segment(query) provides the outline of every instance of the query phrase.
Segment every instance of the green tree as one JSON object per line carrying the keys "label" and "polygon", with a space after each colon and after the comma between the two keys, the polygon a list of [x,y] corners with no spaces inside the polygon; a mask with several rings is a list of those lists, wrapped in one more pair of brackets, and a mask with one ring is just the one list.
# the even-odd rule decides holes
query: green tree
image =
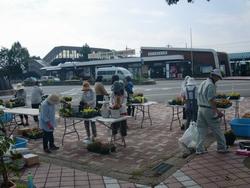
{"label": "green tree", "polygon": [[0,51],[0,71],[2,76],[6,77],[9,81],[12,79],[20,77],[22,73],[28,69],[28,63],[30,58],[28,50],[26,48],[22,47],[20,43],[19,42],[15,42],[12,46],[10,50],[6,48],[2,48]]}
{"label": "green tree", "polygon": [[91,52],[91,50],[88,44],[86,42],[85,44],[82,48],[80,52],[81,55],[80,60],[87,61],[88,59],[88,54],[92,53]]}
{"label": "green tree", "polygon": [[[177,4],[179,1],[180,0],[166,0],[166,1],[168,4],[169,5]],[[193,0],[187,0],[188,3],[192,3],[195,1]],[[206,0],[209,1],[211,0]]]}

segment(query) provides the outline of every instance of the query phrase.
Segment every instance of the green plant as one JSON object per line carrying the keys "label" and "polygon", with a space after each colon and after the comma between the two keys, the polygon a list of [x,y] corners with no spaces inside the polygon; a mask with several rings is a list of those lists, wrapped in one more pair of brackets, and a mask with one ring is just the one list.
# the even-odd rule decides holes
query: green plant
{"label": "green plant", "polygon": [[[4,124],[0,118],[0,128],[4,134],[2,135],[0,135],[0,173],[1,173],[3,178],[3,182],[1,186],[3,188],[8,188],[10,184],[9,175],[10,171],[11,172],[15,173],[15,175],[18,175],[18,171],[19,172],[15,165],[10,161],[7,161],[5,156],[6,152],[10,149],[12,143],[13,144],[14,144],[14,140],[8,137],[7,138],[6,132],[4,126]],[[2,109],[1,111],[0,109],[0,115],[4,114],[3,113]]]}
{"label": "green plant", "polygon": [[109,154],[110,152],[114,152],[116,151],[116,147],[112,144],[108,143],[102,143],[99,141],[94,141],[94,142],[90,144],[89,143],[87,147],[88,151],[102,154]]}
{"label": "green plant", "polygon": [[[8,137],[6,133],[5,126],[1,119],[0,120],[0,129],[2,133],[1,135],[0,133],[0,175],[1,173],[3,178],[3,182],[0,186],[2,188],[7,188],[12,184],[9,178],[9,174],[12,173],[17,176],[19,175],[19,170],[17,166],[17,164],[12,161],[12,157],[14,159],[21,157],[19,156],[21,155],[13,152],[10,153],[10,156],[6,155],[7,151],[10,149],[12,144],[15,144],[15,142],[12,138]],[[3,110],[0,110],[0,116],[3,115]]]}

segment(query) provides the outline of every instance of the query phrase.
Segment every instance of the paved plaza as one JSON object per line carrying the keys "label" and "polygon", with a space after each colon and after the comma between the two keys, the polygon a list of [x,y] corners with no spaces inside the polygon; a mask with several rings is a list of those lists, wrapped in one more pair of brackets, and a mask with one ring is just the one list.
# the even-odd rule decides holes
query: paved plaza
{"label": "paved plaza", "polygon": [[[153,122],[151,127],[149,121],[144,122],[142,130],[140,126],[141,115],[136,120],[131,117],[128,121],[128,134],[126,138],[127,148],[117,144],[117,151],[108,155],[103,155],[87,152],[86,145],[82,142],[86,135],[83,123],[81,123],[76,126],[80,136],[79,141],[76,134],[66,135],[64,141],[64,146],[61,145],[63,130],[64,132],[63,119],[59,118],[58,127],[55,132],[55,137],[56,143],[61,149],[50,154],[45,154],[42,149],[42,140],[29,140],[29,148],[40,156],[41,164],[25,170],[21,178],[26,179],[29,170],[34,174],[34,181],[37,187],[104,187],[108,188],[125,187],[155,187],[159,188],[168,187],[247,187],[250,182],[250,170],[242,163],[249,158],[237,155],[236,156],[235,151],[238,147],[237,143],[229,149],[231,152],[227,154],[218,154],[216,151],[216,145],[214,142],[208,149],[208,154],[198,156],[192,155],[184,159],[181,156],[178,145],[178,140],[184,132],[180,130],[177,120],[173,125],[173,130],[169,130],[171,118],[171,108],[167,108],[164,104],[158,104],[152,106],[150,110]],[[98,139],[107,142],[109,137],[108,129],[102,125],[97,123]],[[162,163],[170,165],[170,167],[164,174],[156,174],[152,169]],[[250,98],[246,98],[240,105],[241,114],[248,111],[250,104]],[[234,107],[226,111],[226,119],[228,123],[234,116]],[[209,135],[208,144],[213,142],[211,135]],[[223,130],[225,125],[222,125]]]}

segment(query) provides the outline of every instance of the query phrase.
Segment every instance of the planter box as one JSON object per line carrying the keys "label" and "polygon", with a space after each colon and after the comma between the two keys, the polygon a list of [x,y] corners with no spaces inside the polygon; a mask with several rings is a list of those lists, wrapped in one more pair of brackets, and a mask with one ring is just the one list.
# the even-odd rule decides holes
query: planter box
{"label": "planter box", "polygon": [[23,128],[19,128],[17,133],[19,133],[17,134],[23,136],[32,130],[31,128],[27,127],[21,127]]}
{"label": "planter box", "polygon": [[234,134],[237,136],[246,137],[250,137],[250,119],[248,118],[240,118],[242,119],[235,118],[237,119],[233,119],[230,123],[232,129]]}
{"label": "planter box", "polygon": [[25,159],[25,162],[28,167],[36,164],[39,164],[39,156],[34,154],[27,154],[22,157]]}

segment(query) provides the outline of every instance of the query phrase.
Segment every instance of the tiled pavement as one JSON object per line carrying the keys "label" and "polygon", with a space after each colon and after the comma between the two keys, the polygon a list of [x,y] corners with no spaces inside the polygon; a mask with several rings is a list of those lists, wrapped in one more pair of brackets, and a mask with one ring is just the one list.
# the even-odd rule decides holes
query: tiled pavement
{"label": "tiled pavement", "polygon": [[[171,164],[171,157],[175,155],[178,147],[177,140],[182,134],[177,124],[173,125],[173,130],[169,132],[170,110],[163,105],[159,104],[152,107],[153,127],[146,123],[143,129],[140,129],[138,120],[129,120],[129,127],[127,139],[127,148],[119,147],[117,152],[106,156],[95,154],[88,152],[81,142],[77,142],[77,136],[73,134],[66,137],[64,146],[57,152],[50,155],[50,163],[41,162],[40,166],[36,166],[25,170],[22,179],[26,179],[28,170],[31,170],[34,176],[34,181],[37,187],[104,187],[108,188],[125,187],[148,187],[150,180],[155,179],[152,177],[141,177],[138,179],[131,179],[131,174],[140,173],[141,176],[145,176],[143,172],[159,162],[166,161]],[[243,161],[246,157],[236,155],[237,143],[234,147],[230,148],[231,152],[227,154],[218,154],[213,144],[209,149],[208,154],[197,156],[192,156],[184,161],[184,166],[172,163],[178,168],[181,168],[168,177],[169,173],[153,182],[159,183],[156,188],[171,187],[249,187],[250,180],[250,170],[243,165]],[[30,147],[44,159],[44,154],[41,148],[41,140],[30,141]],[[106,140],[107,132],[104,127],[98,126],[98,137],[102,140]],[[57,143],[60,143],[63,129],[61,121],[60,125],[57,129],[55,134]],[[248,111],[250,98],[245,100],[240,107],[242,112]],[[234,112],[232,108],[227,114],[227,119],[230,120],[233,116]],[[79,125],[79,131],[82,140],[84,134],[83,125]],[[63,164],[56,161],[57,158],[67,161]],[[71,165],[68,165],[68,161],[71,161]],[[125,174],[121,175],[122,171]],[[134,183],[139,182],[139,184]]]}

